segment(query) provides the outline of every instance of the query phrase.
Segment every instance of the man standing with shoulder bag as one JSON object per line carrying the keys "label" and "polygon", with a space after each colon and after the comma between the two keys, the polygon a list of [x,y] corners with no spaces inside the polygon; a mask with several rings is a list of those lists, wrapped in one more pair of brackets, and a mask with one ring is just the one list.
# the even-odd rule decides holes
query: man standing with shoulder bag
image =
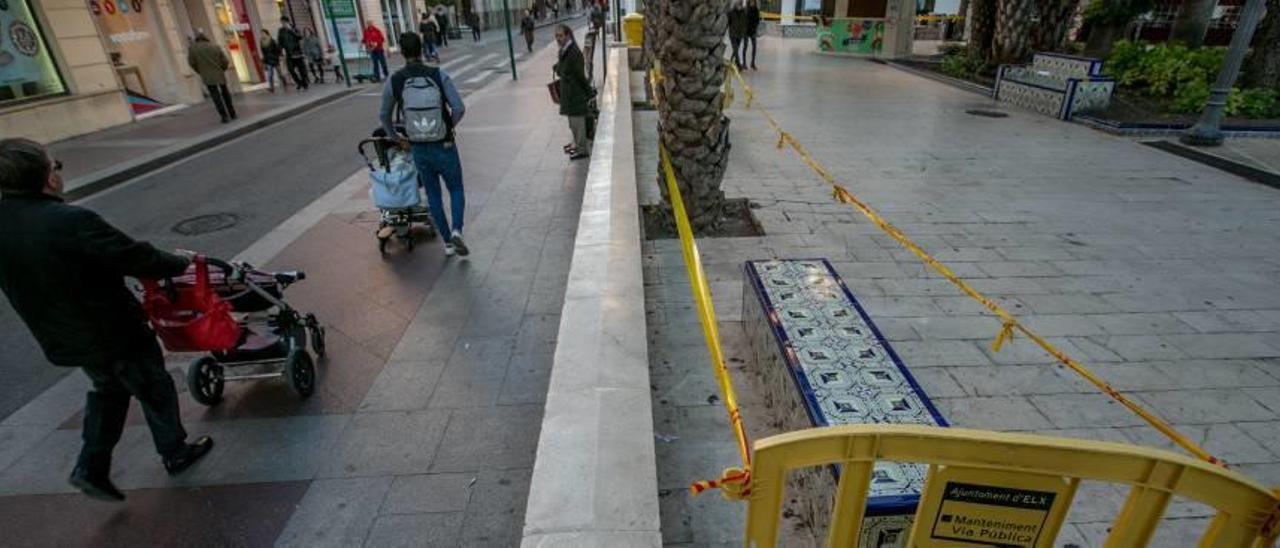
{"label": "man standing with shoulder bag", "polygon": [[[465,202],[461,161],[457,149],[454,129],[466,112],[460,94],[443,68],[426,65],[421,58],[423,46],[418,34],[410,32],[400,35],[401,52],[407,65],[392,75],[384,86],[380,111],[380,121],[387,136],[397,136],[401,146],[410,150],[419,174],[420,184],[424,185],[432,218],[441,236],[446,256],[470,254],[462,236]],[[451,217],[445,215],[440,178],[450,194]],[[393,114],[398,110],[404,123],[404,134],[399,133],[392,122]]]}

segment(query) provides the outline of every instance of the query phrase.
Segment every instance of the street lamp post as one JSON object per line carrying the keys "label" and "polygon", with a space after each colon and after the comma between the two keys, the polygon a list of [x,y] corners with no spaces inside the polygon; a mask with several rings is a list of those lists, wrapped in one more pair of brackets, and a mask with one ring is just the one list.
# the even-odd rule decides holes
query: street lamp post
{"label": "street lamp post", "polygon": [[341,67],[344,80],[347,87],[351,87],[351,83],[348,69],[342,44],[342,38],[337,25],[331,0],[323,2],[323,7],[330,22],[339,59],[339,66]]}
{"label": "street lamp post", "polygon": [[1263,10],[1264,0],[1247,0],[1236,29],[1233,34],[1227,54],[1200,119],[1189,131],[1179,138],[1185,144],[1196,146],[1220,146],[1224,140],[1220,127],[1225,106]]}
{"label": "street lamp post", "polygon": [[508,0],[503,0],[503,10],[506,29],[506,33],[510,64],[511,68],[511,73],[513,80],[518,80],[516,69],[516,62],[514,56],[514,51],[512,33],[511,16],[508,4]]}

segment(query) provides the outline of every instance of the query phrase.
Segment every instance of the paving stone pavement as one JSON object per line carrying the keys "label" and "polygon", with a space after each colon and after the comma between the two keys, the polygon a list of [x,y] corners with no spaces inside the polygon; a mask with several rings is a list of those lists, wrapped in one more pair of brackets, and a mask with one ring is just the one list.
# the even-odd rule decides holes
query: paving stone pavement
{"label": "paving stone pavement", "polygon": [[[518,545],[588,164],[567,162],[559,144],[569,140],[567,124],[547,98],[543,82],[522,80],[517,83],[500,81],[468,97],[468,115],[459,131],[467,184],[469,257],[445,260],[439,242],[420,242],[412,254],[397,249],[380,259],[372,234],[377,222],[361,172],[339,187],[332,205],[267,265],[306,270],[309,278],[286,296],[296,308],[316,311],[329,330],[329,358],[321,364],[316,395],[301,402],[277,381],[227,385],[226,400],[211,409],[194,404],[185,393],[183,378],[187,356],[170,356],[170,368],[180,389],[188,431],[213,434],[218,444],[208,458],[175,479],[164,475],[136,409],[115,455],[113,477],[130,498],[124,506],[91,502],[65,483],[79,445],[79,415],[87,382],[75,374],[0,423],[0,514],[10,546],[74,545],[499,546]],[[550,48],[524,66],[548,72],[556,51]]]}
{"label": "paving stone pavement", "polygon": [[[846,186],[981,291],[998,301],[1061,349],[1082,361],[1239,471],[1269,485],[1280,485],[1280,232],[1280,192],[1133,142],[1033,114],[874,63],[810,55],[810,42],[762,39],[762,71],[746,74],[760,102]],[[831,261],[943,413],[954,425],[1171,447],[1163,437],[1022,338],[995,354],[990,348],[999,324],[852,209],[832,202],[828,188],[795,155],[775,148],[777,138],[758,113],[741,110],[741,101],[731,109],[733,150],[723,189],[729,197],[747,197],[761,207],[754,211],[767,236],[699,240],[729,361],[740,390],[749,382],[741,370],[748,354],[741,325],[741,263],[748,259],[825,257]],[[725,502],[713,494],[691,499],[684,490],[690,481],[713,477],[738,459],[702,344],[678,243],[669,240],[646,242],[644,263],[656,434],[657,446],[664,542],[677,546],[740,544],[745,505]],[[1085,484],[1058,545],[1099,546],[1125,495],[1116,487]],[[638,179],[642,203],[657,203],[655,113],[636,112]],[[1184,546],[1207,525],[1208,508],[1176,500],[1156,536],[1155,546]],[[965,114],[972,107],[1006,111],[1008,119],[981,118]]]}

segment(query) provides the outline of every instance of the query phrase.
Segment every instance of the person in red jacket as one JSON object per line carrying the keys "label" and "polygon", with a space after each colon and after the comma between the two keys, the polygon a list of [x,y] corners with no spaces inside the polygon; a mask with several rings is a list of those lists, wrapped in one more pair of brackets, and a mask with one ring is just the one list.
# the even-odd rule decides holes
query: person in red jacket
{"label": "person in red jacket", "polygon": [[384,48],[385,38],[382,32],[370,21],[364,30],[362,42],[365,48],[369,53],[371,61],[373,65],[373,77],[374,81],[379,81],[384,77],[389,76]]}

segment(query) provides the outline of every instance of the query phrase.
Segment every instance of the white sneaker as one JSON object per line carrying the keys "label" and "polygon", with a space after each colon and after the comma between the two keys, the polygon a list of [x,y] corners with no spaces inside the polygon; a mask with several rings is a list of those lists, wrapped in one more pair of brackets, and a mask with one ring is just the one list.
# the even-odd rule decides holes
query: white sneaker
{"label": "white sneaker", "polygon": [[461,256],[465,256],[469,254],[469,250],[462,238],[462,233],[459,231],[454,231],[452,235],[449,245],[456,250],[457,254]]}
{"label": "white sneaker", "polygon": [[455,246],[451,243],[444,244],[444,249],[446,257],[451,257],[455,255]]}

